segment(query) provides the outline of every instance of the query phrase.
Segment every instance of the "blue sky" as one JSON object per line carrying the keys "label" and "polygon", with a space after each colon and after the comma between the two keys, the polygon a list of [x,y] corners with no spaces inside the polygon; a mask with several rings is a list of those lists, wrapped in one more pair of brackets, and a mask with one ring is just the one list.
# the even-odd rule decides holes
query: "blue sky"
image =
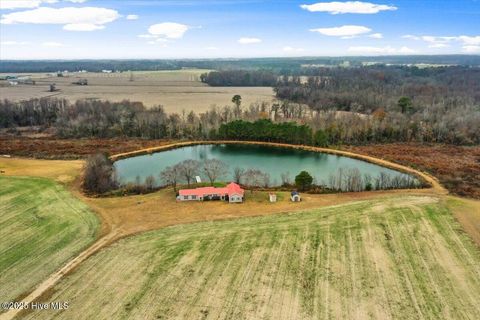
{"label": "blue sky", "polygon": [[126,0],[122,1],[102,0],[0,0],[0,59],[58,59],[131,58],[201,58],[366,55],[409,54],[480,54],[480,0],[445,0],[347,1],[304,1],[282,0],[276,1],[234,0]]}

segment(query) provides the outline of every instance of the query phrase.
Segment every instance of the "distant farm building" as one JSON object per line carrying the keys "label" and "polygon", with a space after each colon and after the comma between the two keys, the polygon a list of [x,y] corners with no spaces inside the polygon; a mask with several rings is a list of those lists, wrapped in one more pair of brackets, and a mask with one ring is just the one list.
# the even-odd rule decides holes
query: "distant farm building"
{"label": "distant farm building", "polygon": [[294,202],[300,202],[301,200],[301,198],[298,192],[296,191],[292,191],[291,194],[291,201]]}
{"label": "distant farm building", "polygon": [[80,79],[76,81],[72,83],[72,84],[84,86],[88,85],[88,80],[86,79]]}
{"label": "distant farm building", "polygon": [[225,187],[220,188],[212,187],[205,187],[193,189],[188,189],[180,190],[177,200],[182,201],[197,201],[218,200],[222,200],[227,201],[231,203],[239,203],[243,202],[244,196],[244,191],[238,184],[234,183],[230,183]]}

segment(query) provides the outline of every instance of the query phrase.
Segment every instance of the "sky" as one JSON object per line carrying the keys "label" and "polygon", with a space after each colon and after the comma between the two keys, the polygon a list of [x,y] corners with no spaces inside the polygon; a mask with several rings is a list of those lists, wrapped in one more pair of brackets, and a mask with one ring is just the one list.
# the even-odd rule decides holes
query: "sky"
{"label": "sky", "polygon": [[0,59],[146,59],[280,57],[309,56],[337,56],[422,54],[480,54],[480,0],[396,0],[352,1],[236,0],[6,0],[0,0]]}

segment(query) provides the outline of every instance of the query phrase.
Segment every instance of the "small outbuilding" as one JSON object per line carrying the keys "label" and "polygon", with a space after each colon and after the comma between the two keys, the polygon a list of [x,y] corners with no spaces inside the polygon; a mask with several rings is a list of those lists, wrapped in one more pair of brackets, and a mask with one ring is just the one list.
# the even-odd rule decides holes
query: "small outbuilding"
{"label": "small outbuilding", "polygon": [[300,194],[296,191],[292,191],[291,194],[291,201],[294,202],[300,202],[301,200]]}
{"label": "small outbuilding", "polygon": [[274,193],[269,193],[269,201],[272,203],[277,202],[277,195]]}

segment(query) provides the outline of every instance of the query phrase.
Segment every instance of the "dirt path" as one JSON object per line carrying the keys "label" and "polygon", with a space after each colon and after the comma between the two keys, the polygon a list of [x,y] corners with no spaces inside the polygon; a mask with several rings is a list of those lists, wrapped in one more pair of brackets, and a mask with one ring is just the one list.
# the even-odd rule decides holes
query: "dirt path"
{"label": "dirt path", "polygon": [[[113,231],[105,236],[96,241],[96,242],[67,263],[66,265],[43,281],[34,291],[20,301],[24,305],[28,305],[36,301],[46,292],[62,279],[65,275],[71,272],[79,265],[89,257],[97,252],[117,236],[117,232]],[[12,309],[3,314],[0,314],[0,320],[12,320],[24,310],[19,309]]]}

